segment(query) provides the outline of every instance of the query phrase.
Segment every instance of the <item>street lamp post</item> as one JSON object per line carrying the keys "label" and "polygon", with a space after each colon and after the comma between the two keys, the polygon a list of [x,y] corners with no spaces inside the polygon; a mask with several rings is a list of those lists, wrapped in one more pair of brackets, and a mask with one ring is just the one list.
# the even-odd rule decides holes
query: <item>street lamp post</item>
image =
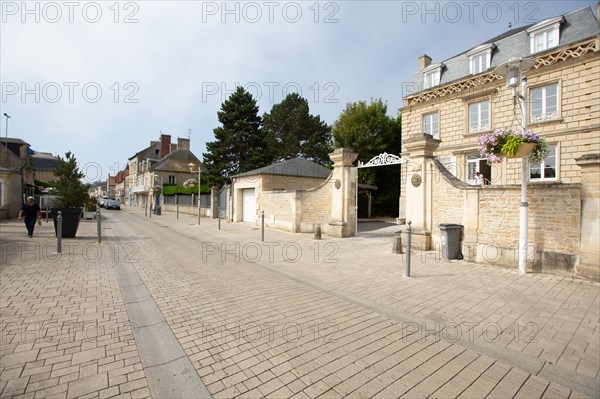
{"label": "street lamp post", "polygon": [[[527,81],[526,77],[521,77],[522,73],[533,66],[534,61],[528,58],[513,58],[495,68],[496,73],[507,78],[507,86],[512,89],[512,94],[515,104],[519,101],[521,110],[521,123],[523,130],[527,129]],[[527,252],[528,230],[528,213],[527,190],[527,184],[529,172],[529,157],[525,155],[522,159],[521,197],[520,208],[519,249],[519,271],[522,275],[527,273]],[[521,93],[517,93],[517,86],[521,85]]]}
{"label": "street lamp post", "polygon": [[12,117],[6,113],[2,114],[4,115],[6,119],[5,130],[5,138],[6,136],[5,144],[8,149],[8,120]]}
{"label": "street lamp post", "polygon": [[193,163],[189,163],[188,166],[189,168],[191,173],[196,175],[198,178],[198,194],[197,203],[198,217],[197,224],[199,227],[201,218],[200,213],[200,200],[201,180],[201,163],[199,163],[198,167],[198,171],[197,175],[194,171],[194,169],[195,165]]}

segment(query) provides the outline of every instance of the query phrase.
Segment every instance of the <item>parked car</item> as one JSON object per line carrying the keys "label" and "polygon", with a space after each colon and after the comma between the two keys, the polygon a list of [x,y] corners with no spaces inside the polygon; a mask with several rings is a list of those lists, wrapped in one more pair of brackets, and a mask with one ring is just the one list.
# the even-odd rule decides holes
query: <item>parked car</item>
{"label": "parked car", "polygon": [[103,207],[105,207],[106,203],[110,198],[109,196],[103,196],[98,202],[98,206],[102,208]]}
{"label": "parked car", "polygon": [[115,209],[120,210],[120,205],[119,201],[113,199],[109,199],[105,201],[104,207],[107,209]]}

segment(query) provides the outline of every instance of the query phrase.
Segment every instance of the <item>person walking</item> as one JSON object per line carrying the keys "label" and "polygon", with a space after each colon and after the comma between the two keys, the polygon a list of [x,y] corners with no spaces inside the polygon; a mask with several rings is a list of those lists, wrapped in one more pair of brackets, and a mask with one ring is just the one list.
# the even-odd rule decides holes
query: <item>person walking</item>
{"label": "person walking", "polygon": [[36,219],[41,227],[41,212],[40,208],[38,204],[34,202],[34,197],[29,196],[26,203],[22,207],[18,215],[18,220],[22,220],[24,215],[24,220],[28,233],[28,237],[32,238],[34,230]]}

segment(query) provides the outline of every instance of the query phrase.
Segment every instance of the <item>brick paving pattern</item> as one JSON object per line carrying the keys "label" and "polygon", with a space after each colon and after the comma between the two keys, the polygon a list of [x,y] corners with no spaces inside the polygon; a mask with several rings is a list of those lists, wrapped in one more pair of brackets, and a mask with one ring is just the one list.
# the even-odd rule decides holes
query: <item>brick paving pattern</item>
{"label": "brick paving pattern", "polygon": [[[166,213],[147,221],[141,211],[125,207],[123,212],[105,213],[103,244],[94,243],[95,223],[82,223],[81,238],[62,242],[80,244],[52,262],[53,231],[45,225],[33,239],[19,238],[23,225],[10,222],[2,224],[1,308],[2,336],[0,371],[2,397],[149,397],[151,393],[135,338],[140,329],[131,323],[114,270],[119,264],[132,264],[189,360],[214,398],[244,397],[248,398],[471,397],[599,397],[600,343],[599,284],[557,276],[535,274],[519,275],[515,270],[442,260],[429,253],[413,253],[412,279],[403,278],[405,255],[391,255],[391,240],[386,237],[313,240],[311,236],[267,230],[265,243],[260,243],[260,230],[250,226],[224,223],[218,232],[215,221],[203,220],[200,227],[194,225],[194,218]],[[25,257],[14,248],[37,243],[41,246]]]}

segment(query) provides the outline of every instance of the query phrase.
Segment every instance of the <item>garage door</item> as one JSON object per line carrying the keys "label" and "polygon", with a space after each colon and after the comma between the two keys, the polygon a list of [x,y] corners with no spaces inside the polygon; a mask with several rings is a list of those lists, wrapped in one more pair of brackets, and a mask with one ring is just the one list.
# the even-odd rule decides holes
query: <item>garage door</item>
{"label": "garage door", "polygon": [[242,221],[245,222],[255,223],[256,204],[256,200],[255,189],[253,188],[251,189],[243,189],[242,192],[243,207],[242,214]]}

